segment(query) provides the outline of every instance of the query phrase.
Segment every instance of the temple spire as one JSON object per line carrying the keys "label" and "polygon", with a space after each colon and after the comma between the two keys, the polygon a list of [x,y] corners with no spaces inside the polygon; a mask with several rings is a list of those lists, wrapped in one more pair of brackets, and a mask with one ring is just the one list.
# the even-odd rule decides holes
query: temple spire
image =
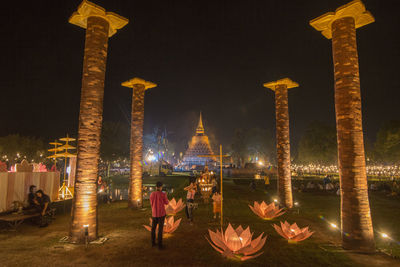
{"label": "temple spire", "polygon": [[202,119],[202,115],[200,111],[200,116],[198,125],[196,131],[196,135],[203,135],[204,133],[204,129]]}

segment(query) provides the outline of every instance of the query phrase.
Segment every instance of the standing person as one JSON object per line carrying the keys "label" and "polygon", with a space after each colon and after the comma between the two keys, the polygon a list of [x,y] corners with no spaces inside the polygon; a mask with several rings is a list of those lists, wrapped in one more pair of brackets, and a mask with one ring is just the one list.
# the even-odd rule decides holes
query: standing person
{"label": "standing person", "polygon": [[217,217],[217,215],[218,213],[220,218],[221,216],[221,203],[222,199],[220,194],[217,192],[215,192],[212,197],[213,201],[213,207],[214,219],[218,218]]}
{"label": "standing person", "polygon": [[187,191],[188,191],[187,194],[186,207],[185,212],[190,224],[193,224],[193,217],[194,199],[197,187],[196,183],[194,182],[190,182],[192,183],[188,186],[183,189]]}
{"label": "standing person", "polygon": [[109,200],[108,195],[108,190],[109,190],[107,182],[104,180],[103,180],[101,188],[102,190],[102,202],[105,203],[109,203],[108,200]]}
{"label": "standing person", "polygon": [[268,190],[270,183],[269,176],[265,174],[263,177],[264,179],[264,184],[265,190]]}
{"label": "standing person", "polygon": [[251,180],[250,184],[249,182],[249,187],[252,192],[254,192],[256,189],[256,184],[254,180]]}
{"label": "standing person", "polygon": [[167,198],[166,193],[162,192],[163,183],[159,181],[156,184],[156,190],[150,196],[150,201],[152,209],[152,218],[151,239],[153,248],[156,244],[155,241],[155,233],[158,225],[158,249],[163,249],[164,248],[162,244],[163,230],[165,218],[166,214],[165,207],[169,202]]}
{"label": "standing person", "polygon": [[213,178],[212,181],[212,194],[215,194],[217,191],[217,182],[215,178]]}

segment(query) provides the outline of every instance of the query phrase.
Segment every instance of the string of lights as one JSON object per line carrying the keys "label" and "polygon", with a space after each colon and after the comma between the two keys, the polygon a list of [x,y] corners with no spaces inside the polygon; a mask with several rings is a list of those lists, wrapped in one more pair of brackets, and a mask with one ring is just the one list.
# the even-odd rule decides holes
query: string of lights
{"label": "string of lights", "polygon": [[[300,175],[305,174],[321,175],[334,174],[338,174],[338,165],[330,165],[310,164],[306,165],[296,164],[292,164],[291,167],[292,172]],[[368,176],[389,177],[400,178],[400,165],[366,165],[366,171]]]}

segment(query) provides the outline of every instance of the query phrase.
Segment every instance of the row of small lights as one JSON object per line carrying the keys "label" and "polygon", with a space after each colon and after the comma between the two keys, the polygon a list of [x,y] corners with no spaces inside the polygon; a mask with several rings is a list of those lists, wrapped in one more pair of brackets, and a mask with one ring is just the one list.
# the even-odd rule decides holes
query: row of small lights
{"label": "row of small lights", "polygon": [[[18,153],[15,155],[18,157],[14,158],[15,161],[21,158],[27,159],[27,158],[26,156],[22,156]],[[7,155],[3,155],[2,158],[4,160],[8,162],[9,160],[8,156]],[[43,156],[43,154],[40,154],[41,159]],[[34,162],[34,159],[32,159],[31,162]]]}
{"label": "row of small lights", "polygon": [[[291,167],[292,171],[300,171],[314,173],[321,172],[326,174],[329,173],[338,173],[338,167],[335,165],[326,166],[322,165],[313,165],[315,164],[304,165],[292,164]],[[400,176],[400,166],[396,165],[387,166],[379,165],[370,165],[365,167],[368,175],[383,175],[396,176]]]}

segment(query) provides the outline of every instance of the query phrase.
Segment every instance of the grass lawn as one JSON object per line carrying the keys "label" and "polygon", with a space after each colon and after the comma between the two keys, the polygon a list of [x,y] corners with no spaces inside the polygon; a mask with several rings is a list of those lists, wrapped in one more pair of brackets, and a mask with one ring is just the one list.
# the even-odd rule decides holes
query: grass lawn
{"label": "grass lawn", "polygon": [[[125,201],[99,205],[99,234],[110,239],[102,245],[91,245],[86,249],[81,245],[75,245],[57,242],[60,238],[68,234],[69,214],[60,214],[48,228],[39,228],[28,223],[21,226],[18,232],[11,232],[3,229],[0,233],[0,266],[126,266],[299,266],[400,266],[400,261],[379,254],[363,255],[344,252],[337,246],[340,241],[340,233],[331,229],[326,221],[339,223],[339,207],[340,201],[339,196],[308,193],[294,193],[294,199],[300,203],[299,213],[293,212],[285,214],[278,219],[298,223],[300,227],[309,226],[315,233],[311,238],[297,244],[290,244],[277,234],[271,225],[280,221],[262,221],[247,206],[255,201],[264,200],[269,203],[274,197],[275,187],[273,183],[267,193],[260,188],[254,192],[250,192],[247,184],[236,184],[227,179],[224,183],[225,200],[224,205],[225,221],[235,226],[241,225],[245,227],[249,226],[257,237],[262,231],[268,236],[266,244],[262,249],[264,253],[257,258],[245,262],[241,262],[225,259],[209,245],[205,238],[208,228],[214,230],[219,227],[219,222],[212,219],[212,204],[200,204],[194,215],[194,225],[189,225],[182,212],[176,217],[183,218],[180,226],[174,234],[165,240],[166,250],[160,251],[150,245],[150,234],[142,225],[147,224],[151,213],[148,201],[144,202],[147,209],[138,211],[129,210]],[[400,217],[400,202],[377,194],[371,196],[373,221],[375,230],[387,232],[395,240],[400,240],[400,229],[396,227]],[[174,197],[184,197],[182,188],[188,181],[187,177],[171,176],[160,178],[146,178],[144,183],[152,183],[161,178],[175,189]],[[388,248],[389,244],[383,241],[377,234],[376,241],[378,248]],[[397,243],[392,245],[395,255],[400,255]],[[321,215],[327,220],[322,220]]]}

